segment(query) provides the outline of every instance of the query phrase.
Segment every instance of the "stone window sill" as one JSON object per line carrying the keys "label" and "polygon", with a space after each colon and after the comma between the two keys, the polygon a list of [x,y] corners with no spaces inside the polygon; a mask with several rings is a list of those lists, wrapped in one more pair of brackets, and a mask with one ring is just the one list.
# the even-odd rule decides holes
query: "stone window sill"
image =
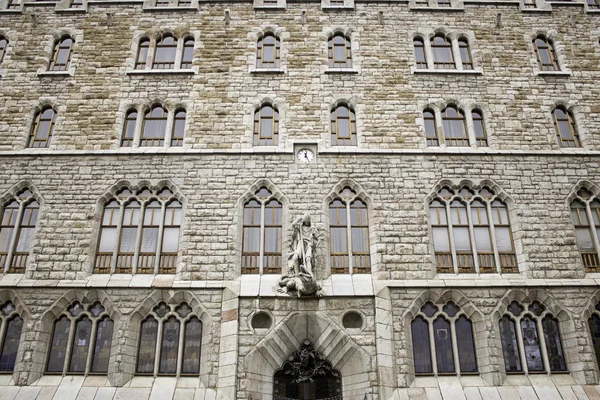
{"label": "stone window sill", "polygon": [[480,70],[469,70],[447,69],[415,69],[414,72],[416,74],[438,74],[445,75],[449,74],[464,75],[483,75],[483,72]]}
{"label": "stone window sill", "polygon": [[0,10],[0,14],[21,14],[23,10],[21,6],[20,8],[16,9],[10,9]]}
{"label": "stone window sill", "polygon": [[354,7],[348,6],[322,6],[322,10],[325,11],[343,11],[347,10],[349,11],[354,10]]}
{"label": "stone window sill", "polygon": [[252,70],[249,72],[252,74],[283,74],[286,72],[282,69],[278,68],[256,68]]}
{"label": "stone window sill", "polygon": [[25,6],[50,6],[48,5],[56,6],[59,1],[41,1],[37,2],[29,2],[21,3]]}
{"label": "stone window sill", "polygon": [[67,14],[71,13],[75,14],[84,13],[88,12],[86,7],[81,7],[83,8],[73,8],[57,9],[56,12],[59,13],[63,13]]}
{"label": "stone window sill", "polygon": [[277,5],[269,6],[261,5],[263,6],[253,6],[254,10],[258,11],[262,11],[281,10],[285,10],[286,8],[285,6],[281,6]]}
{"label": "stone window sill", "polygon": [[146,12],[194,12],[198,11],[198,7],[188,6],[184,7],[180,7],[174,6],[173,7],[169,6],[170,7],[150,7],[144,8],[145,13]]}
{"label": "stone window sill", "polygon": [[539,71],[534,75],[539,76],[562,76],[567,77],[572,75],[570,71]]}
{"label": "stone window sill", "polygon": [[75,75],[73,70],[69,70],[67,71],[40,71],[36,74],[40,77],[64,77],[71,76]]}
{"label": "stone window sill", "polygon": [[586,8],[586,12],[588,13],[595,14],[600,14],[600,9],[592,9]]}
{"label": "stone window sill", "polygon": [[527,13],[552,13],[552,10],[550,9],[532,8],[522,8],[521,11]]}
{"label": "stone window sill", "polygon": [[127,75],[194,75],[195,71],[192,69],[152,69],[150,70],[132,70],[127,72]]}
{"label": "stone window sill", "polygon": [[358,74],[358,72],[356,69],[352,68],[330,68],[324,71],[327,74]]}
{"label": "stone window sill", "polygon": [[444,12],[462,12],[464,11],[464,7],[429,7],[421,6],[419,7],[410,7],[410,10],[422,11],[437,12],[435,11]]}

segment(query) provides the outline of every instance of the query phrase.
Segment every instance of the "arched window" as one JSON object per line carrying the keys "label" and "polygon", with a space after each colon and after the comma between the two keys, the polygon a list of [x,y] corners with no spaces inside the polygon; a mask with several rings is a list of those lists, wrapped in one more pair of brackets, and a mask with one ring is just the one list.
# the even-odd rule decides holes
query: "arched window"
{"label": "arched window", "polygon": [[39,210],[39,204],[30,190],[25,189],[8,201],[5,205],[3,209],[2,221],[0,227],[0,271],[11,273],[24,273],[27,265],[27,261],[32,247]]}
{"label": "arched window", "polygon": [[416,60],[416,69],[426,69],[428,68],[425,50],[425,45],[423,39],[420,37],[415,37],[413,40],[415,56]]}
{"label": "arched window", "polygon": [[50,107],[46,107],[39,111],[35,114],[28,141],[28,147],[33,148],[45,148],[49,147],[52,138],[56,116],[54,109]]}
{"label": "arched window", "polygon": [[591,9],[600,9],[600,0],[587,0],[588,8]]}
{"label": "arched window", "polygon": [[183,46],[182,58],[180,68],[183,69],[191,69],[192,67],[193,56],[194,46],[194,40],[191,36],[187,38],[185,38]]}
{"label": "arched window", "polygon": [[472,117],[476,143],[478,147],[487,147],[488,145],[487,134],[484,122],[483,113],[479,110],[476,109],[472,111]]}
{"label": "arched window", "polygon": [[276,69],[280,67],[280,39],[272,33],[267,33],[257,41],[257,68],[274,68]]}
{"label": "arched window", "polygon": [[184,109],[180,109],[175,112],[173,127],[172,131],[171,144],[172,147],[180,147],[183,145],[183,141],[185,129],[186,112]]}
{"label": "arched window", "polygon": [[187,303],[183,302],[177,307],[162,302],[157,305],[141,323],[136,372],[141,375],[166,375],[175,376],[198,375],[200,371],[201,347],[203,324]]}
{"label": "arched window", "polygon": [[0,372],[13,372],[16,361],[19,344],[23,326],[23,320],[18,313],[14,304],[9,300],[4,303],[0,308]]}
{"label": "arched window", "polygon": [[433,53],[434,63],[434,67],[437,69],[455,69],[456,67],[452,50],[452,46],[450,41],[445,35],[441,34],[436,34],[431,40],[431,45]]}
{"label": "arched window", "polygon": [[176,197],[169,189],[151,190],[143,187],[134,194],[128,189],[123,189],[107,202],[104,207],[98,240],[94,273],[120,273],[171,274],[176,272],[176,265],[182,214],[182,205]]}
{"label": "arched window", "polygon": [[557,140],[560,147],[581,147],[581,143],[579,138],[574,119],[571,113],[562,107],[557,107],[553,112],[553,120],[557,136]]}
{"label": "arched window", "polygon": [[49,71],[67,71],[71,62],[73,45],[74,45],[74,41],[70,36],[65,36],[59,40],[55,42],[51,59],[48,68]]}
{"label": "arched window", "polygon": [[0,37],[0,63],[1,65],[3,61],[8,47],[8,41],[5,37],[1,36]]}
{"label": "arched window", "polygon": [[463,188],[457,191],[445,186],[438,192],[437,196],[430,204],[430,217],[437,268],[437,273],[514,273],[518,272],[507,207],[491,189],[485,187],[474,191],[468,188]]}
{"label": "arched window", "polygon": [[[478,372],[477,362],[472,323],[455,302],[448,302],[441,310],[431,302],[427,302],[420,311],[412,322],[411,327],[415,373],[419,375],[454,374],[460,373],[462,375]],[[456,342],[452,339],[456,334]],[[429,339],[433,337],[433,342]]]}
{"label": "arched window", "polygon": [[356,118],[354,111],[345,104],[341,104],[331,111],[331,146],[357,146],[357,141]]}
{"label": "arched window", "polygon": [[[541,372],[557,372],[566,371],[566,364],[557,319],[537,300],[528,305],[522,305],[514,300],[507,308],[505,315],[499,321],[500,338],[502,345],[506,372],[520,373]],[[525,360],[521,360],[521,354],[525,354]]]}
{"label": "arched window", "polygon": [[152,69],[174,69],[175,65],[176,52],[177,48],[177,39],[172,36],[166,33],[156,44],[154,59]]}
{"label": "arched window", "polygon": [[559,71],[559,66],[557,61],[553,43],[544,36],[540,34],[533,42],[537,57],[538,65],[541,71]]}
{"label": "arched window", "polygon": [[160,105],[155,105],[145,113],[140,143],[140,147],[159,147],[164,146],[166,127],[168,115],[168,111]]}
{"label": "arched window", "polygon": [[137,52],[135,64],[135,69],[145,69],[149,50],[150,42],[149,38],[143,37],[145,38],[140,39]]}
{"label": "arched window", "polygon": [[134,139],[138,113],[137,114],[137,110],[133,109],[128,111],[126,115],[125,122],[123,128],[121,143],[121,147],[132,147]]}
{"label": "arched window", "polygon": [[600,303],[597,303],[594,311],[588,320],[589,327],[593,345],[597,361],[600,366]]}
{"label": "arched window", "polygon": [[469,141],[468,137],[465,117],[463,111],[452,105],[447,106],[442,112],[442,117],[443,129],[446,145],[450,147],[463,146],[469,146]]}
{"label": "arched window", "polygon": [[278,145],[279,127],[279,113],[277,109],[268,104],[265,104],[255,112],[254,119],[254,124],[253,145],[258,146],[274,146]]}
{"label": "arched window", "polygon": [[[81,374],[106,374],[108,371],[114,324],[103,306],[98,301],[86,308],[78,302],[74,302],[71,306],[56,319],[54,327],[46,369],[48,373]],[[69,333],[74,330],[74,334]]]}
{"label": "arched window", "polygon": [[349,38],[341,33],[337,33],[328,40],[328,50],[329,68],[352,68],[351,43]]}
{"label": "arched window", "polygon": [[371,273],[370,254],[368,212],[366,204],[357,195],[352,189],[347,187],[338,193],[338,197],[330,203],[329,208],[331,273],[335,274],[344,273],[356,274],[365,273]]}
{"label": "arched window", "polygon": [[437,131],[436,122],[434,111],[430,109],[426,109],[423,113],[425,129],[427,144],[430,147],[439,146],[439,140]]}
{"label": "arched window", "polygon": [[600,247],[598,244],[598,238],[600,231],[600,200],[585,188],[578,191],[576,198],[571,202],[571,214],[576,234],[577,242],[584,266],[586,272],[590,273],[595,272],[600,272],[600,266],[598,256],[598,250]]}
{"label": "arched window", "polygon": [[244,205],[243,214],[243,235],[242,258],[242,273],[253,274],[262,273],[266,274],[281,273],[282,261],[282,235],[283,213],[282,205],[267,188],[263,187]]}
{"label": "arched window", "polygon": [[461,57],[462,64],[463,66],[463,70],[473,70],[473,62],[472,58],[469,44],[467,38],[460,38],[458,41],[459,49]]}

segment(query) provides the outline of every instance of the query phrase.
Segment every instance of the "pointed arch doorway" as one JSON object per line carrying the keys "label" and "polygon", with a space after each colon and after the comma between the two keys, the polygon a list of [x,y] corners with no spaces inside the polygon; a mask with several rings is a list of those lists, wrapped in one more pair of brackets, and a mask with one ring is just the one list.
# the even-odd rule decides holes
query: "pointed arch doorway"
{"label": "pointed arch doorway", "polygon": [[273,395],[274,400],[342,400],[342,377],[340,372],[319,352],[315,350],[312,344],[309,340],[305,340],[297,351],[292,354],[274,374]]}

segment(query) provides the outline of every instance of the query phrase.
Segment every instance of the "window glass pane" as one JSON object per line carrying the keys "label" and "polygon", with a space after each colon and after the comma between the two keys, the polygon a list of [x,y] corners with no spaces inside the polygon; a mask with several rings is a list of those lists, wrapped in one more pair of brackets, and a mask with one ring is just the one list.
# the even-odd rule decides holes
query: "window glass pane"
{"label": "window glass pane", "polygon": [[31,246],[33,242],[33,237],[35,232],[35,228],[21,228],[17,242],[16,251],[18,252],[29,253]]}
{"label": "window glass pane", "polygon": [[273,120],[270,118],[261,118],[261,122],[260,133],[261,137],[266,138],[271,138],[273,134]]}
{"label": "window glass pane", "polygon": [[52,340],[50,347],[50,352],[48,360],[47,371],[50,372],[63,372],[64,365],[71,323],[66,316],[64,316],[58,320],[55,325]]}
{"label": "window glass pane", "polygon": [[514,322],[507,317],[503,317],[499,322],[500,335],[503,351],[506,372],[521,372],[522,370],[516,333]]}
{"label": "window glass pane", "polygon": [[559,332],[558,323],[551,316],[547,316],[543,319],[542,324],[550,369],[552,371],[566,371],[566,366]]}
{"label": "window glass pane", "polygon": [[36,137],[38,139],[44,139],[48,138],[51,122],[49,121],[39,121],[39,126]]}
{"label": "window glass pane", "polygon": [[179,119],[174,121],[173,137],[176,138],[182,138],[184,137],[185,125],[185,120],[183,120]]}
{"label": "window glass pane", "polygon": [[462,62],[465,63],[470,63],[470,59],[469,54],[468,47],[465,47],[461,46],[460,49],[460,53]]}
{"label": "window glass pane", "polygon": [[453,231],[454,233],[454,238],[455,246],[457,251],[470,251],[471,247],[468,228],[460,228],[454,227]]}
{"label": "window glass pane", "polygon": [[449,252],[450,250],[448,231],[448,228],[433,228],[433,232],[434,246],[436,252]]}
{"label": "window glass pane", "polygon": [[351,232],[352,244],[352,252],[358,252],[365,253],[369,251],[368,246],[368,228],[352,228]]}
{"label": "window glass pane", "polygon": [[102,231],[98,252],[109,252],[114,251],[116,243],[116,228],[104,228]]}
{"label": "window glass pane", "polygon": [[273,252],[277,253],[281,252],[281,228],[265,228],[265,252]]}
{"label": "window glass pane", "polygon": [[535,321],[525,316],[521,321],[521,328],[526,360],[529,371],[543,371],[544,369],[538,335],[537,329]]}
{"label": "window glass pane", "polygon": [[14,230],[13,228],[4,228],[0,230],[0,252],[2,252],[7,253],[9,249],[10,244]]}
{"label": "window glass pane", "polygon": [[68,58],[69,50],[68,48],[66,49],[60,49],[58,52],[57,60],[56,64],[66,64]]}
{"label": "window glass pane", "polygon": [[89,347],[92,327],[92,323],[90,319],[86,317],[77,322],[76,325],[75,335],[73,339],[71,357],[69,368],[69,372],[85,372]]}
{"label": "window glass pane", "polygon": [[345,56],[345,49],[344,45],[335,45],[334,48],[334,60],[338,62],[342,62],[345,61],[346,57]]}
{"label": "window glass pane", "polygon": [[243,252],[259,252],[260,228],[244,228],[244,235]]}
{"label": "window glass pane", "polygon": [[429,373],[433,372],[431,357],[430,341],[428,324],[421,316],[412,321],[411,326],[414,362],[415,368],[415,373],[420,374]]}
{"label": "window glass pane", "polygon": [[576,230],[577,242],[579,247],[581,251],[594,251],[594,246],[592,237],[589,228],[577,228]]}
{"label": "window glass pane", "polygon": [[436,133],[435,124],[435,120],[431,119],[425,119],[425,125],[426,137],[431,138],[435,138],[437,137]]}
{"label": "window glass pane", "polygon": [[415,47],[415,51],[416,61],[420,63],[422,63],[426,62],[425,55],[425,51],[423,46],[421,44],[419,47]]}
{"label": "window glass pane", "polygon": [[347,253],[348,249],[347,246],[347,233],[346,228],[331,228],[331,248],[332,252],[337,252],[335,253],[343,252]]}
{"label": "window glass pane", "polygon": [[450,327],[450,323],[440,316],[433,322],[435,347],[436,353],[438,373],[451,373],[455,372],[454,359],[452,347],[452,340]]}
{"label": "window glass pane", "polygon": [[19,343],[23,325],[23,321],[18,315],[8,322],[2,348],[0,355],[0,371],[13,371],[15,365]]}
{"label": "window glass pane", "polygon": [[337,123],[338,130],[337,133],[338,137],[343,138],[349,138],[350,134],[349,125],[349,120],[347,119],[342,119],[338,118]]}
{"label": "window glass pane", "polygon": [[179,228],[164,228],[162,251],[165,252],[177,252],[178,250],[179,232]]}
{"label": "window glass pane", "polygon": [[156,52],[156,56],[155,61],[157,63],[173,63],[175,60],[176,48],[174,47],[157,47]]}
{"label": "window glass pane", "polygon": [[477,119],[473,121],[474,125],[474,129],[476,138],[483,138],[485,137],[485,133],[483,125],[483,121],[479,119]]}
{"label": "window glass pane", "polygon": [[451,50],[450,48],[442,47],[443,48],[438,47],[434,47],[433,49],[434,55],[436,62],[441,63],[453,63],[453,59]]}
{"label": "window glass pane", "polygon": [[171,317],[167,321],[163,323],[163,332],[160,357],[159,373],[164,374],[175,374],[177,370],[177,360],[179,344],[180,328],[180,323],[175,317]]}
{"label": "window glass pane", "polygon": [[594,349],[599,366],[600,364],[600,319],[597,315],[593,314],[589,321],[588,321]]}
{"label": "window glass pane", "polygon": [[133,253],[135,250],[135,244],[137,233],[137,228],[123,228],[122,230],[121,241],[120,252],[129,253]]}
{"label": "window glass pane", "polygon": [[475,347],[472,328],[472,323],[462,314],[455,322],[460,369],[461,373],[470,372],[477,372],[477,365]]}
{"label": "window glass pane", "polygon": [[200,367],[201,350],[202,328],[202,324],[197,317],[193,317],[186,323],[185,327],[184,348],[183,353],[182,374],[198,374]]}
{"label": "window glass pane", "polygon": [[266,46],[264,47],[263,62],[273,62],[275,58],[274,55],[274,46]]}
{"label": "window glass pane", "polygon": [[547,49],[539,49],[539,55],[542,62],[542,64],[551,64],[550,59],[550,57]]}
{"label": "window glass pane", "polygon": [[154,318],[151,317],[141,324],[141,330],[139,347],[137,369],[137,373],[152,373],[154,370],[154,362],[155,358],[158,323]]}
{"label": "window glass pane", "polygon": [[510,252],[513,250],[511,237],[510,234],[510,229],[507,227],[502,227],[498,228],[495,228],[496,242],[497,247],[498,251],[502,252],[507,251],[505,252]]}
{"label": "window glass pane", "polygon": [[108,369],[114,324],[112,320],[108,317],[104,317],[101,321],[98,322],[92,365],[92,372],[102,373],[106,373]]}
{"label": "window glass pane", "polygon": [[156,252],[158,240],[158,234],[159,228],[144,228],[143,230],[141,246],[141,252]]}
{"label": "window glass pane", "polygon": [[475,237],[476,247],[478,251],[492,251],[491,240],[489,230],[486,226],[485,228],[474,228],[474,233]]}

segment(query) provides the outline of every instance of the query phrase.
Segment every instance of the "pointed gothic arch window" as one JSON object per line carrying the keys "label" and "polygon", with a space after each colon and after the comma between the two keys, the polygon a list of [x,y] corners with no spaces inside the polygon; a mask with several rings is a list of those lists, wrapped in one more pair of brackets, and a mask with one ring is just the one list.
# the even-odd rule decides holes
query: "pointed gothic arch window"
{"label": "pointed gothic arch window", "polygon": [[194,313],[192,309],[186,302],[182,302],[178,306],[168,305],[164,302],[160,302],[140,324],[140,331],[136,369],[136,373],[142,375],[180,376],[191,375],[198,375],[200,371],[201,348],[203,323]]}
{"label": "pointed gothic arch window", "polygon": [[598,239],[600,232],[600,199],[587,189],[583,188],[578,191],[576,196],[570,204],[572,220],[575,230],[577,242],[586,273],[600,272],[600,265],[598,255],[598,250],[600,247],[598,243]]}
{"label": "pointed gothic arch window", "polygon": [[298,351],[294,352],[283,364],[281,368],[275,371],[273,381],[273,389],[274,399],[279,400],[342,400],[342,378],[341,374],[322,354],[315,350],[313,346],[309,340],[305,340]]}
{"label": "pointed gothic arch window", "polygon": [[[421,375],[454,374],[460,373],[462,375],[478,372],[475,344],[472,323],[459,306],[453,302],[449,302],[441,308],[428,301],[413,320],[411,324],[411,329],[413,348],[413,356],[416,374]],[[433,337],[433,342],[429,339]]]}
{"label": "pointed gothic arch window", "polygon": [[491,189],[485,187],[475,191],[465,187],[458,190],[445,187],[438,191],[436,198],[430,202],[430,218],[437,268],[437,273],[517,273],[518,269],[510,222],[507,207]]}
{"label": "pointed gothic arch window", "polygon": [[[114,323],[107,313],[104,307],[98,301],[86,307],[76,301],[63,312],[55,321],[46,367],[46,372],[51,373],[76,374],[106,374],[108,370],[113,333]],[[74,330],[74,334],[69,333]]]}
{"label": "pointed gothic arch window", "polygon": [[[536,300],[529,304],[523,305],[516,301],[510,303],[505,314],[499,321],[500,336],[502,345],[506,372],[522,373],[537,372],[561,372],[567,370],[559,327],[557,319],[548,311],[546,307]],[[521,354],[525,355],[525,360],[521,360]]]}
{"label": "pointed gothic arch window", "polygon": [[371,273],[368,212],[366,203],[350,188],[346,187],[338,193],[336,197],[329,205],[330,243],[330,250],[331,274],[344,274]]}
{"label": "pointed gothic arch window", "polygon": [[19,344],[23,326],[23,320],[18,313],[14,304],[9,300],[0,306],[0,372],[12,372],[15,366]]}
{"label": "pointed gothic arch window", "polygon": [[282,239],[283,217],[283,207],[280,201],[275,198],[270,190],[262,186],[243,206],[243,232],[242,255],[242,273],[251,274],[266,274],[281,273],[282,263]]}
{"label": "pointed gothic arch window", "polygon": [[11,199],[4,205],[2,213],[2,220],[0,226],[0,271],[11,273],[24,273],[26,268],[28,259],[34,239],[39,210],[39,204],[32,192],[28,189],[23,189],[19,194]]}
{"label": "pointed gothic arch window", "polygon": [[94,273],[117,273],[172,274],[176,272],[177,257],[182,214],[182,205],[175,195],[168,189],[151,190],[147,188],[143,188],[134,193],[125,187],[120,191],[104,205],[98,240]]}

